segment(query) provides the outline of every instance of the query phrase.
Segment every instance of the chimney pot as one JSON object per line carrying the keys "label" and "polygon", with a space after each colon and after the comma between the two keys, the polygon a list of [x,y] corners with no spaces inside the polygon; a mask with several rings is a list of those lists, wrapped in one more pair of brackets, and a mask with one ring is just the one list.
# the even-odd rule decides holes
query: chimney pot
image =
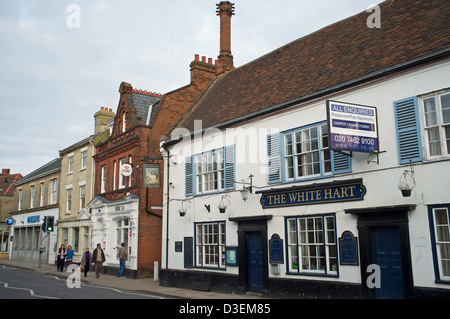
{"label": "chimney pot", "polygon": [[10,169],[2,169],[2,174],[10,174]]}
{"label": "chimney pot", "polygon": [[199,61],[200,60],[199,55],[200,54],[195,54],[195,61]]}
{"label": "chimney pot", "polygon": [[208,63],[211,64],[212,64],[212,58],[208,58]]}
{"label": "chimney pot", "polygon": [[104,109],[104,107],[101,107],[102,112]]}
{"label": "chimney pot", "polygon": [[109,109],[109,112],[112,112],[112,109]]}
{"label": "chimney pot", "polygon": [[206,63],[204,62],[206,62],[206,57],[204,56],[202,56],[202,62]]}

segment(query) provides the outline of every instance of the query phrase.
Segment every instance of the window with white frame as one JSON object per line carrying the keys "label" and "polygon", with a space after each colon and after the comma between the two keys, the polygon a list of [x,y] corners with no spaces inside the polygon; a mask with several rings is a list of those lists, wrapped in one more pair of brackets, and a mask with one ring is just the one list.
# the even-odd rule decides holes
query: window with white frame
{"label": "window with white frame", "polygon": [[438,93],[421,98],[422,105],[423,118],[426,148],[427,154],[430,158],[442,156],[448,156],[450,153],[450,92],[443,93]]}
{"label": "window with white frame", "polygon": [[67,188],[66,191],[66,213],[70,213],[71,212],[72,202],[72,188]]}
{"label": "window with white frame", "polygon": [[34,208],[35,194],[35,187],[36,186],[32,185],[30,187],[30,208]]}
{"label": "window with white frame", "polygon": [[430,211],[434,236],[434,245],[433,250],[435,257],[435,263],[437,264],[438,274],[436,274],[439,280],[450,281],[450,220],[449,215],[450,205],[447,206],[431,207]]}
{"label": "window with white frame", "polygon": [[81,153],[81,169],[83,169],[87,168],[87,150],[82,150]]}
{"label": "window with white frame", "polygon": [[81,185],[79,186],[80,194],[80,205],[79,209],[82,210],[80,209],[86,208],[86,185]]}
{"label": "window with white frame", "polygon": [[293,130],[283,134],[284,142],[284,176],[286,181],[301,179],[307,177],[312,177],[330,174],[332,170],[331,155],[328,143],[328,129],[326,124],[321,124]]}
{"label": "window with white frame", "polygon": [[105,165],[101,167],[101,193],[105,193],[106,189],[106,165]]}
{"label": "window with white frame", "polygon": [[289,273],[310,273],[328,275],[337,275],[337,257],[336,234],[335,219],[334,215],[287,218],[288,255],[289,261],[288,269]]}
{"label": "window with white frame", "polygon": [[201,154],[194,157],[196,168],[196,181],[197,193],[207,193],[205,192],[224,190],[224,152],[222,148],[218,150],[213,150],[213,151]]}
{"label": "window with white frame", "polygon": [[128,247],[128,241],[129,235],[131,231],[131,225],[130,220],[129,218],[125,218],[117,221],[116,226],[116,246],[120,246],[122,242],[123,243],[125,244],[125,247]]}
{"label": "window with white frame", "polygon": [[[126,176],[120,173],[119,174],[119,189],[125,188],[126,186]],[[119,173],[121,168],[126,162],[126,159],[124,158],[120,160],[119,169]]]}
{"label": "window with white frame", "polygon": [[185,192],[186,196],[197,195],[228,190],[235,189],[235,145],[230,145],[191,156],[186,158],[185,167]]}
{"label": "window with white frame", "polygon": [[68,173],[72,173],[74,168],[74,158],[73,154],[68,156]]}
{"label": "window with white frame", "polygon": [[226,241],[225,226],[225,222],[212,222],[210,223],[199,223],[195,224],[195,236],[196,244],[195,242],[196,254],[196,267],[219,268],[225,268],[225,247]]}
{"label": "window with white frame", "polygon": [[18,191],[18,209],[19,211],[22,210],[23,193],[23,192],[22,188],[21,190],[20,188]]}
{"label": "window with white frame", "polygon": [[50,182],[51,186],[50,203],[51,204],[55,204],[57,203],[57,199],[58,185],[57,179],[52,179]]}
{"label": "window with white frame", "polygon": [[44,182],[41,182],[40,185],[40,200],[39,202],[41,207],[44,206],[44,193],[45,189],[44,186]]}

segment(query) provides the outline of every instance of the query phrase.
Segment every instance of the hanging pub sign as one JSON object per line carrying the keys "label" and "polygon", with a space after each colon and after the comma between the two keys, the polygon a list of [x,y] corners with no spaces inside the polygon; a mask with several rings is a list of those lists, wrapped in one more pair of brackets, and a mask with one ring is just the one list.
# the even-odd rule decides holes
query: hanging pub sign
{"label": "hanging pub sign", "polygon": [[159,164],[143,164],[143,187],[148,188],[159,188],[160,186],[160,168]]}
{"label": "hanging pub sign", "polygon": [[327,100],[327,110],[329,137],[329,145],[332,150],[343,151],[377,153],[379,152],[378,127],[377,122],[377,109],[374,107],[333,101]]}
{"label": "hanging pub sign", "polygon": [[264,191],[259,191],[255,192],[262,194],[260,201],[263,209],[270,208],[293,206],[330,203],[335,202],[354,201],[363,200],[366,193],[366,188],[363,184],[361,179],[354,179],[350,180],[308,185],[304,186],[275,189]]}

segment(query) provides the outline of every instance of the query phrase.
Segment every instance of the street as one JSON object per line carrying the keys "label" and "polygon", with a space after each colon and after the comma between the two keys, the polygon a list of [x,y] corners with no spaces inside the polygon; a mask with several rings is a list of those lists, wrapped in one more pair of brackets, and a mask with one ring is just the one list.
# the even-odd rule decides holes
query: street
{"label": "street", "polygon": [[[80,283],[79,288],[74,287],[73,283],[68,285],[66,278],[52,275],[41,274],[33,271],[5,266],[0,266],[0,299],[97,299],[161,299],[161,297],[141,292],[135,292],[106,287],[96,286],[88,284]],[[74,288],[69,288],[70,285]]]}

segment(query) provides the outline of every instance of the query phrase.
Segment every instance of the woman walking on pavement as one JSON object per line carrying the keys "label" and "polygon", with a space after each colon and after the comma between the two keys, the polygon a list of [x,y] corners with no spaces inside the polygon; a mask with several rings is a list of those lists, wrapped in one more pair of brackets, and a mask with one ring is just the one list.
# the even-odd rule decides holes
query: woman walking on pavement
{"label": "woman walking on pavement", "polygon": [[81,265],[83,268],[84,276],[87,277],[87,273],[89,270],[90,264],[92,260],[92,256],[90,252],[89,253],[89,248],[86,248],[85,252],[83,254],[81,261]]}
{"label": "woman walking on pavement", "polygon": [[61,244],[60,248],[58,249],[56,254],[57,256],[57,271],[63,272],[63,269],[66,256],[67,253],[64,244]]}
{"label": "woman walking on pavement", "polygon": [[71,245],[68,245],[67,249],[66,260],[66,271],[68,268],[72,263],[73,262],[74,250],[73,250]]}
{"label": "woman walking on pavement", "polygon": [[99,274],[102,267],[103,263],[106,259],[100,243],[99,244],[98,242],[96,250],[95,248],[92,255],[92,262],[95,263],[95,270],[96,278],[99,278]]}

